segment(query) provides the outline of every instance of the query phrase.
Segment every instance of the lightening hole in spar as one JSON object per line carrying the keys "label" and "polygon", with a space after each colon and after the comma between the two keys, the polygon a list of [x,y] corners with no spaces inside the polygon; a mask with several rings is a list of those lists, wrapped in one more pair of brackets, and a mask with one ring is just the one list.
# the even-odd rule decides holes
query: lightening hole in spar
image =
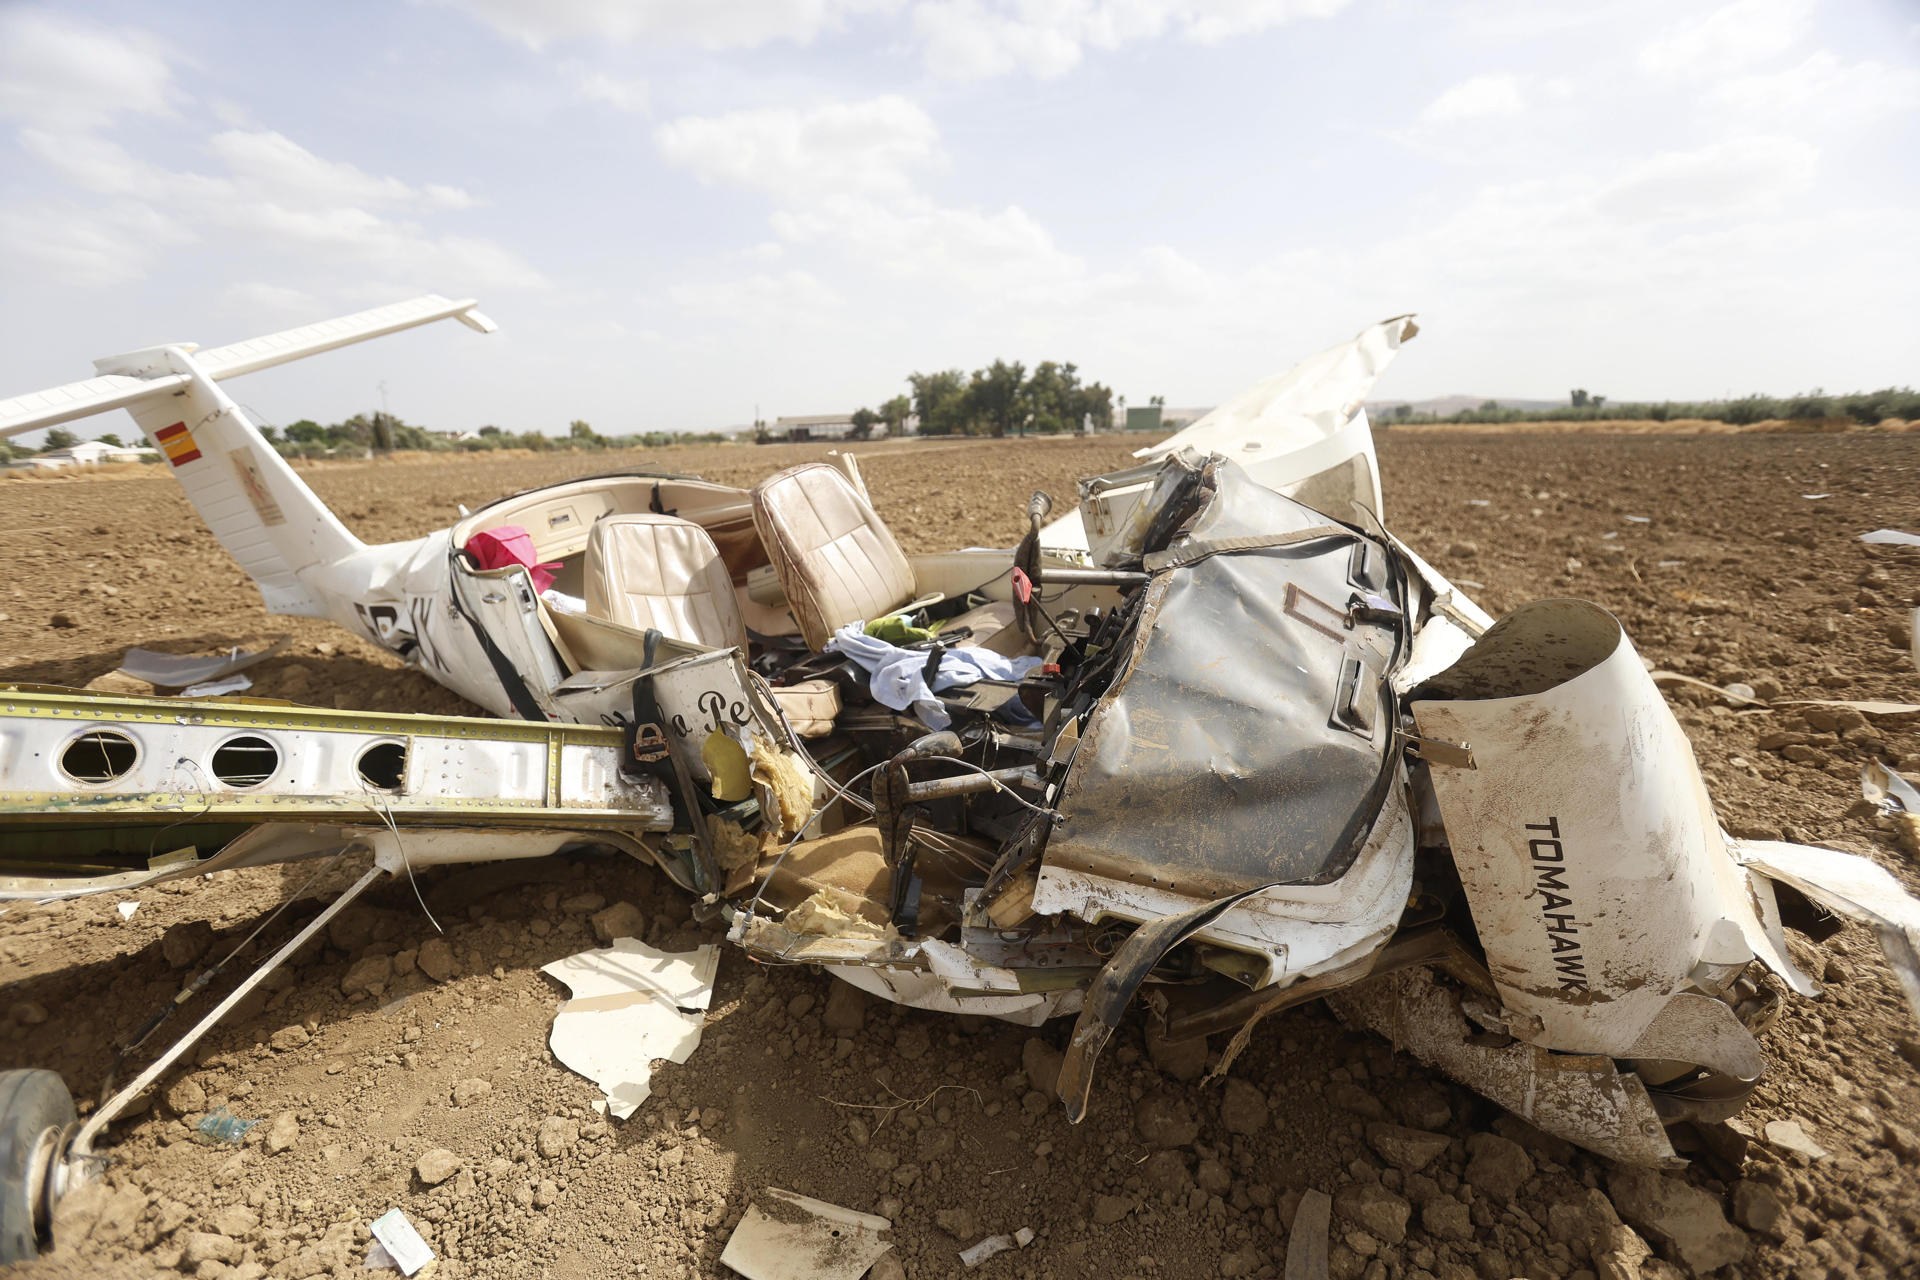
{"label": "lightening hole in spar", "polygon": [[389,741],[374,744],[362,752],[357,761],[357,769],[361,780],[369,786],[379,790],[396,791],[401,788],[406,772],[407,752],[404,744]]}
{"label": "lightening hole in spar", "polygon": [[280,762],[280,750],[266,739],[252,735],[241,735],[228,740],[214,751],[209,767],[214,777],[228,786],[240,789],[258,786],[272,777]]}
{"label": "lightening hole in spar", "polygon": [[138,758],[138,748],[130,737],[115,730],[97,729],[82,733],[67,744],[59,758],[60,769],[73,781],[90,784],[103,784],[115,781],[132,769]]}

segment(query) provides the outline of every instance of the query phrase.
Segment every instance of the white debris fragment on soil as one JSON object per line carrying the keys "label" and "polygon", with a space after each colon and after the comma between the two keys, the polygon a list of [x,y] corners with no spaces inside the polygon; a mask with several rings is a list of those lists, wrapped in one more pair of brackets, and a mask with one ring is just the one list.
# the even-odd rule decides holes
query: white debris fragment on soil
{"label": "white debris fragment on soil", "polygon": [[375,1241],[366,1258],[366,1268],[396,1267],[405,1275],[412,1276],[433,1260],[434,1254],[402,1211],[395,1207],[371,1223],[369,1230]]}
{"label": "white debris fragment on soil", "polygon": [[728,1242],[720,1262],[748,1280],[856,1280],[892,1248],[890,1219],[860,1212],[769,1186],[755,1197]]}
{"label": "white debris fragment on soil", "polygon": [[1830,1153],[1811,1137],[1798,1120],[1786,1119],[1770,1121],[1764,1127],[1765,1140],[1772,1146],[1811,1161],[1828,1159]]}
{"label": "white debris fragment on soil", "polygon": [[961,1261],[969,1269],[977,1267],[992,1257],[1003,1252],[1027,1247],[1037,1235],[1031,1227],[1023,1227],[1013,1234],[999,1234],[986,1237],[958,1253]]}
{"label": "white debris fragment on soil", "polygon": [[617,938],[609,948],[581,952],[544,966],[541,970],[565,984],[573,995],[556,1013],[549,1044],[556,1058],[572,1070],[596,1082],[606,1094],[608,1113],[623,1120],[649,1097],[652,1062],[659,1058],[683,1064],[699,1045],[718,963],[718,947],[706,944],[690,952],[661,952],[633,938]]}

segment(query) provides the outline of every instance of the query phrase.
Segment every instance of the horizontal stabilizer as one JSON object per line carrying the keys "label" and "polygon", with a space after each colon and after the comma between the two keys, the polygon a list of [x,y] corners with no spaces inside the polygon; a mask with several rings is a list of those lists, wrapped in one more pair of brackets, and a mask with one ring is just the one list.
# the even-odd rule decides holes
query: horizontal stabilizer
{"label": "horizontal stabilizer", "polygon": [[101,376],[0,401],[0,438],[56,425],[118,408],[134,408],[142,402],[176,392],[189,381],[176,356],[190,356],[194,366],[210,380],[222,380],[443,319],[454,318],[481,333],[493,332],[497,326],[479,311],[474,299],[451,300],[435,295],[426,296],[209,350],[197,350],[189,343],[102,358],[93,363]]}
{"label": "horizontal stabilizer", "polygon": [[127,408],[147,398],[166,395],[176,390],[188,380],[182,373],[155,379],[147,379],[118,375],[102,376],[0,401],[0,438],[55,425],[119,408]]}
{"label": "horizontal stabilizer", "polygon": [[214,380],[222,380],[446,318],[454,318],[481,333],[492,333],[498,326],[478,311],[475,299],[451,301],[435,295],[428,296],[225,346],[194,353],[195,362]]}

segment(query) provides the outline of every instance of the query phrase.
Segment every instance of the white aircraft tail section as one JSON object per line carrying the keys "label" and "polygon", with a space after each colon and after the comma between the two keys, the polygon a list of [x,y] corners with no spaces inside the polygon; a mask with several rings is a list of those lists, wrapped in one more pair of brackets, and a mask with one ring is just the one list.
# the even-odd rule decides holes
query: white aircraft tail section
{"label": "white aircraft tail section", "polygon": [[95,361],[100,377],[0,402],[0,438],[117,408],[126,408],[179,479],[209,528],[254,579],[268,608],[277,613],[327,617],[323,601],[304,579],[307,570],[342,560],[365,546],[328,509],[217,384],[220,380],[445,318],[455,318],[484,334],[496,328],[470,301],[429,296],[206,351],[187,343],[156,347]]}

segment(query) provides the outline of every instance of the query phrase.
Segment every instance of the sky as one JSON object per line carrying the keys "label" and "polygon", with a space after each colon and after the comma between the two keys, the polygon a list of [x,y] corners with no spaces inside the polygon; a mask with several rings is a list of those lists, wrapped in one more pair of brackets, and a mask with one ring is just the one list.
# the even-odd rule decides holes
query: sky
{"label": "sky", "polygon": [[[754,418],[877,406],[917,370],[1056,358],[1136,402],[1211,405],[1386,316],[1417,312],[1422,330],[1375,390],[1379,397],[1562,397],[1576,385],[1619,400],[1864,389],[1920,381],[1920,7],[1911,0],[1578,0],[431,0],[312,3],[0,3],[0,397],[90,377],[92,358],[171,341],[218,345],[431,292],[477,299],[501,330],[485,338],[448,322],[226,383],[263,421],[334,420],[379,406],[427,427],[562,431],[578,417],[605,433],[735,427]],[[82,435],[128,428],[123,415],[80,423]]]}

